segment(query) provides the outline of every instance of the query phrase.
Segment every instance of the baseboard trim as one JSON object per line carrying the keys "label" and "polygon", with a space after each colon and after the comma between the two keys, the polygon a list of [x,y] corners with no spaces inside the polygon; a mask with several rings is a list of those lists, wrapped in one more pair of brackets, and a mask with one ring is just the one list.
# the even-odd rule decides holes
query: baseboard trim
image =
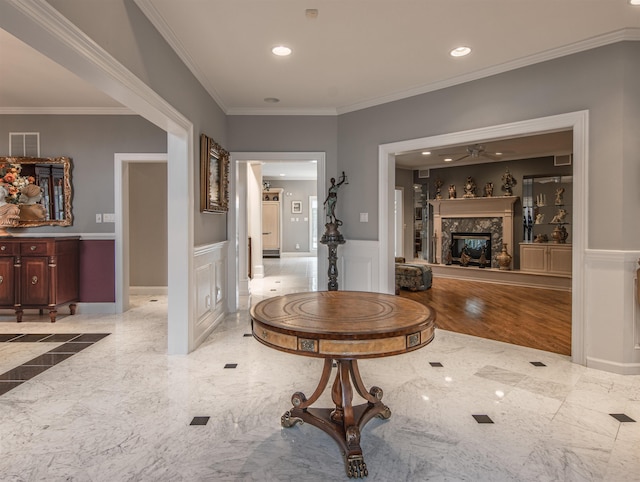
{"label": "baseboard trim", "polygon": [[168,295],[168,286],[130,286],[129,291],[129,295]]}
{"label": "baseboard trim", "polygon": [[586,357],[586,367],[596,369],[623,375],[640,375],[640,363],[622,363],[590,357]]}

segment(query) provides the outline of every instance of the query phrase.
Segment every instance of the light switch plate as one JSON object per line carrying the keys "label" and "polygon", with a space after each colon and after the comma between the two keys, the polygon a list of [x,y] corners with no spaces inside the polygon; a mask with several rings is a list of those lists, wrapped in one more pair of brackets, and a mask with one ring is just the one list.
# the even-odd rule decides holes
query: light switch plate
{"label": "light switch plate", "polygon": [[115,223],[115,214],[113,213],[104,213],[103,216],[103,221],[106,223]]}

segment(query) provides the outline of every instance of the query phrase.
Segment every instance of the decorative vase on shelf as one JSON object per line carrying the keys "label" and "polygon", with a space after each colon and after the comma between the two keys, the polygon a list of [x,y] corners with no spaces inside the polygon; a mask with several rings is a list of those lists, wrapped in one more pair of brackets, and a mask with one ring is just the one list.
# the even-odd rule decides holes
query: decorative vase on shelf
{"label": "decorative vase on shelf", "polygon": [[497,255],[496,254],[496,259],[498,263],[500,270],[511,270],[511,265],[512,257],[507,251],[507,243],[503,243],[502,251]]}
{"label": "decorative vase on shelf", "polygon": [[568,233],[566,229],[563,225],[556,225],[556,226],[553,231],[551,236],[556,244],[565,244],[568,237]]}

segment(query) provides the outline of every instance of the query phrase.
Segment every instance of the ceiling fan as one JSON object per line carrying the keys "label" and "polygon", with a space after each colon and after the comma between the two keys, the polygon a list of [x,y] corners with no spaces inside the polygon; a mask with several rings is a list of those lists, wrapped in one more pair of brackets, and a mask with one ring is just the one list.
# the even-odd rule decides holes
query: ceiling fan
{"label": "ceiling fan", "polygon": [[474,158],[478,158],[483,157],[494,160],[498,160],[502,158],[498,155],[497,155],[486,152],[484,145],[478,144],[474,144],[466,147],[466,153],[458,153],[441,154],[441,156],[445,156],[449,157],[454,156],[458,156],[461,154],[465,154],[461,157],[455,158],[452,160],[455,162],[465,159],[469,157]]}

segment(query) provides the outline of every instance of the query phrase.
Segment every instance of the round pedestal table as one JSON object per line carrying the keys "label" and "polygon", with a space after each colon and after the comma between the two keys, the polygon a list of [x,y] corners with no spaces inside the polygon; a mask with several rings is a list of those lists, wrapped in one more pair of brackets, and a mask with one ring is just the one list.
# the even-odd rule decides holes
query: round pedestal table
{"label": "round pedestal table", "polygon": [[[357,363],[359,359],[374,358],[402,354],[424,347],[433,340],[435,327],[435,310],[416,302],[393,295],[367,292],[343,291],[322,291],[291,294],[265,299],[250,309],[253,336],[264,345],[287,353],[324,359],[324,367],[317,386],[310,398],[301,392],[294,393],[291,398],[293,407],[281,417],[282,427],[291,427],[304,421],[328,433],[341,448],[348,477],[367,477],[368,472],[360,444],[361,432],[366,423],[374,417],[389,419],[392,411],[382,402],[383,390],[375,385],[367,390],[361,378]],[[331,397],[335,406],[330,408],[317,408],[310,406],[316,402],[327,386],[334,366],[337,370],[331,389]],[[354,389],[366,403],[353,406]]]}

